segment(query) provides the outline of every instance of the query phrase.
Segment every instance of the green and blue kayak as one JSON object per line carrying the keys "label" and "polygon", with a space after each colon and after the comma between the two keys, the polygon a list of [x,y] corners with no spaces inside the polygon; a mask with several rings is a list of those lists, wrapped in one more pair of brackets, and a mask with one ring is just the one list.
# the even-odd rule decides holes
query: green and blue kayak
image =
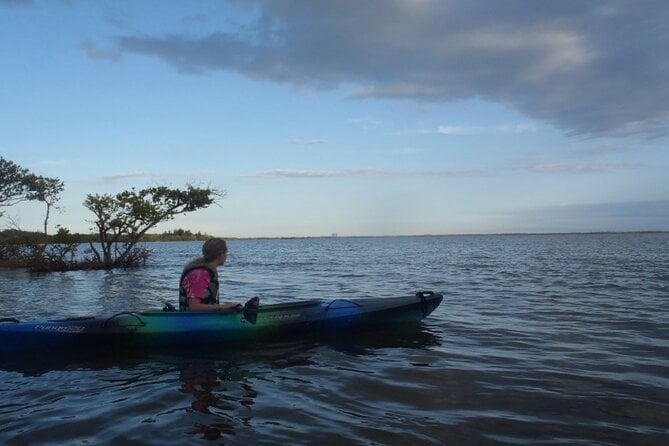
{"label": "green and blue kayak", "polygon": [[286,335],[301,336],[317,336],[321,334],[362,329],[391,329],[422,320],[437,308],[444,296],[427,290],[410,296],[401,297],[321,300],[311,300],[263,305],[247,305],[239,311],[219,312],[196,312],[164,311],[124,312],[105,317],[82,317],[36,322],[21,322],[11,318],[0,318],[0,355],[25,352],[94,349],[137,347],[141,348],[170,347],[248,341]]}

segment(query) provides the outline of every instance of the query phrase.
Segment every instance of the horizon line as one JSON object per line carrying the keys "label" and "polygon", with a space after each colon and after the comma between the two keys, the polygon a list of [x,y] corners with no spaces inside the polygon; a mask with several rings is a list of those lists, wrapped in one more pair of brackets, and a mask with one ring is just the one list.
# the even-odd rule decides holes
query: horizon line
{"label": "horizon line", "polygon": [[448,237],[471,236],[537,236],[560,235],[600,235],[631,234],[654,234],[669,233],[669,230],[631,230],[627,231],[615,230],[610,231],[581,231],[559,232],[510,232],[488,233],[467,233],[433,234],[429,233],[423,234],[374,235],[325,235],[303,236],[265,236],[219,237],[228,240],[247,240],[270,239],[301,239],[342,238],[383,238],[406,237]]}

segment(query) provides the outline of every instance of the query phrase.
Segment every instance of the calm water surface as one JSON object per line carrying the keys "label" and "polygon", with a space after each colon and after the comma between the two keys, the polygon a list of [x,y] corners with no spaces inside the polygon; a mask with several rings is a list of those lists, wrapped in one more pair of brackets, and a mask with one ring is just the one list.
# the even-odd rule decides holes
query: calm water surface
{"label": "calm water surface", "polygon": [[[669,445],[669,234],[366,238],[231,241],[228,264],[220,271],[225,299],[234,300],[260,295],[265,303],[298,299],[404,295],[427,289],[445,293],[444,303],[418,329],[401,333],[385,332],[366,336],[260,344],[237,348],[226,346],[204,353],[129,354],[116,357],[40,358],[0,363],[0,444],[34,444],[399,444],[404,445],[493,444]],[[156,243],[147,246],[155,252],[148,266],[140,269],[30,275],[21,271],[0,271],[0,315],[29,320],[75,315],[104,314],[162,306],[166,300],[176,303],[176,284],[182,265],[197,253],[200,243]]]}

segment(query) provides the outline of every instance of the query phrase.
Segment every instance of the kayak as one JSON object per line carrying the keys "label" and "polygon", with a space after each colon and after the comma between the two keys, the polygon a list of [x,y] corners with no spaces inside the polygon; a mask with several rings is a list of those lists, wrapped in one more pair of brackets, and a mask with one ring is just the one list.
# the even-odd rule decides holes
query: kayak
{"label": "kayak", "polygon": [[386,327],[391,329],[422,320],[435,310],[443,300],[443,295],[428,291],[422,291],[413,295],[401,297],[321,300],[309,300],[263,305],[255,298],[237,311],[195,312],[170,311],[170,305],[161,311],[123,312],[106,317],[77,317],[37,322],[21,322],[12,318],[0,318],[0,355],[41,351],[52,353],[63,350],[102,350],[120,347],[152,348],[233,343],[285,335],[312,336],[327,333]]}

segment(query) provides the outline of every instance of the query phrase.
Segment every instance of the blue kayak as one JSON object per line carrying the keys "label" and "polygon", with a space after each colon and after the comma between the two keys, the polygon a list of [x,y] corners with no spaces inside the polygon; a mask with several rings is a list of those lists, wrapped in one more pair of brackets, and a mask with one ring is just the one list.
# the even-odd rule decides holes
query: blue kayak
{"label": "blue kayak", "polygon": [[423,319],[435,310],[442,301],[443,295],[428,291],[423,291],[410,296],[401,297],[321,300],[311,300],[263,305],[251,305],[247,304],[239,311],[197,312],[163,311],[124,312],[105,317],[80,317],[34,322],[21,322],[12,318],[0,318],[0,355],[10,355],[16,353],[42,351],[52,353],[62,350],[80,350],[139,347],[144,348],[185,346],[195,344],[222,344],[228,342],[238,342],[283,336],[316,336],[320,334],[365,329],[379,329],[392,330]]}

